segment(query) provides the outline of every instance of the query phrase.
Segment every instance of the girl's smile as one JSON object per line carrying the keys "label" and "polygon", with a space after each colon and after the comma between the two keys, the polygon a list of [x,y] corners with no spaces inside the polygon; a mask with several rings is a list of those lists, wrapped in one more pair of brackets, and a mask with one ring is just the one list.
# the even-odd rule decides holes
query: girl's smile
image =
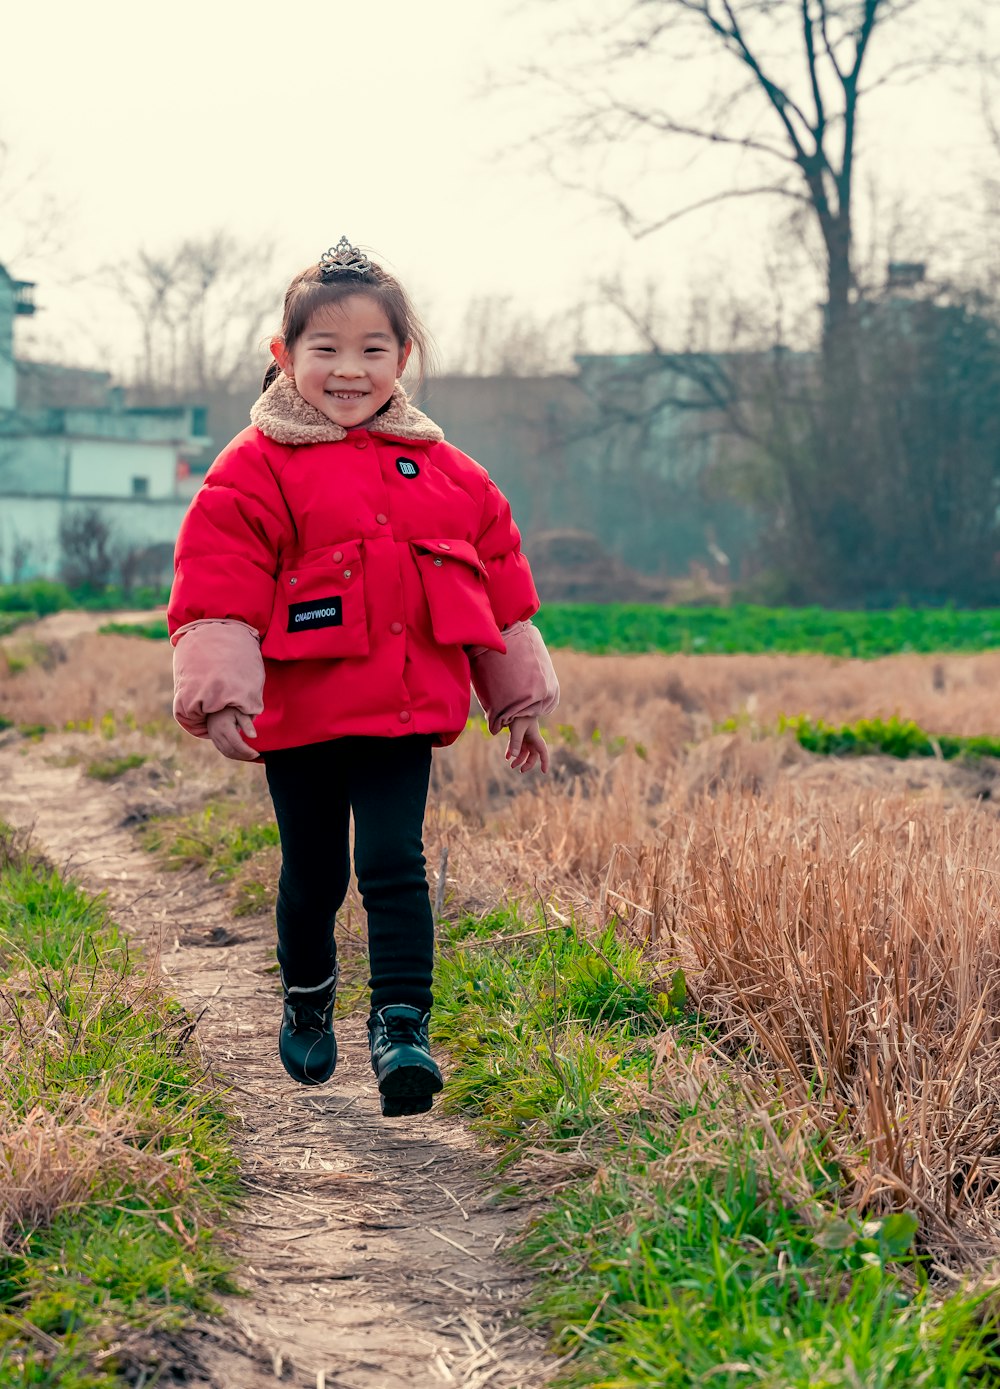
{"label": "girl's smile", "polygon": [[284,372],[292,379],[300,396],[332,421],[347,429],[367,425],[389,400],[408,359],[411,343],[400,344],[387,317],[380,304],[369,295],[360,292],[316,311],[301,337],[289,352],[280,338],[272,340],[272,352]]}

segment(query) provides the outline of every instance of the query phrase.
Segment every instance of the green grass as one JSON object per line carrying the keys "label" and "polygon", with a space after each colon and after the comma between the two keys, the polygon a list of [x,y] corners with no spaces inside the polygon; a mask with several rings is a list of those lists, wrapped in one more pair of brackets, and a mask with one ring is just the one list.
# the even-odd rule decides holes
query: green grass
{"label": "green grass", "polygon": [[233,877],[239,867],[260,850],[279,845],[279,830],[273,821],[245,824],[234,818],[237,813],[228,807],[211,804],[193,815],[152,820],[141,831],[144,848],[161,856],[168,867],[179,869],[200,865],[207,868],[214,879],[227,880]]}
{"label": "green grass", "polygon": [[[512,910],[446,928],[436,976],[434,1031],[455,1057],[444,1100],[503,1148],[501,1165],[513,1170],[520,1153],[559,1155],[557,1189],[519,1243],[519,1253],[538,1276],[532,1315],[572,1357],[558,1382],[566,1386],[768,1386],[772,1389],[959,1385],[1000,1370],[980,1299],[966,1294],[938,1298],[913,1250],[918,1220],[909,1212],[866,1222],[840,1208],[840,1174],[824,1159],[819,1139],[804,1160],[812,1196],[805,1212],[770,1167],[766,1135],[721,1088],[688,1101],[664,1098],[653,1040],[666,1032],[694,1051],[706,1033],[686,1001],[682,974],[656,978],[642,955],[609,933],[591,944],[571,927],[534,929]],[[778,1100],[768,1120],[780,1136],[785,1129]]]}
{"label": "green grass", "polygon": [[[535,1314],[555,1328],[560,1347],[578,1352],[560,1382],[568,1386],[768,1385],[775,1389],[967,1385],[982,1373],[993,1383],[1000,1362],[979,1319],[981,1299],[953,1295],[938,1303],[925,1281],[910,1288],[901,1275],[917,1267],[910,1252],[915,1219],[905,1214],[853,1225],[854,1238],[846,1248],[832,1250],[764,1175],[750,1152],[755,1136],[720,1131],[712,1166],[689,1162],[677,1173],[669,1162],[677,1136],[661,1128],[634,1135],[628,1152],[610,1163],[599,1178],[566,1187],[528,1234],[521,1251],[543,1283]],[[817,1184],[817,1197],[834,1205],[837,1191]]]}
{"label": "green grass", "polygon": [[140,637],[152,640],[168,640],[169,634],[166,619],[141,623],[122,623],[112,622],[104,624],[98,629],[100,634],[115,634]]}
{"label": "green grass", "polygon": [[98,590],[86,589],[69,589],[64,584],[43,579],[0,585],[0,637],[25,623],[66,609],[80,609],[107,611],[124,608],[144,609],[162,606],[168,601],[169,588],[142,587],[125,593],[120,587],[109,585]]}
{"label": "green grass", "polygon": [[74,606],[73,596],[64,585],[46,580],[33,580],[14,584],[0,585],[0,613],[13,614],[23,614],[29,617],[44,616]]}
{"label": "green grass", "polygon": [[26,623],[36,620],[39,615],[33,611],[25,612],[8,612],[0,611],[0,638],[7,635]]}
{"label": "green grass", "polygon": [[165,606],[169,600],[170,586],[143,586],[127,591],[116,585],[108,585],[97,590],[79,589],[71,590],[72,606],[92,611],[112,611],[116,609],[150,609]]}
{"label": "green grass", "polygon": [[[225,1114],[188,1041],[192,1023],[178,1006],[160,995],[102,903],[62,880],[54,870],[17,849],[9,831],[0,831],[0,975],[3,993],[0,1026],[5,1062],[0,1098],[0,1152],[16,1158],[18,1131],[27,1130],[72,1158],[68,1166],[44,1159],[21,1185],[40,1195],[33,1209],[15,1202],[0,1263],[0,1385],[91,1389],[123,1383],[124,1365],[112,1345],[129,1329],[178,1329],[192,1309],[210,1309],[214,1293],[229,1287],[229,1271],[212,1230],[237,1197],[237,1174]],[[71,1171],[74,1180],[45,1198],[48,1172]],[[1,1210],[11,1193],[0,1189]]]}
{"label": "green grass", "polygon": [[148,759],[145,755],[135,754],[97,759],[90,762],[85,769],[86,775],[94,779],[106,781],[115,780],[130,770],[143,766]]}
{"label": "green grass", "polygon": [[[911,757],[936,757],[948,760],[959,758],[1000,757],[1000,738],[982,735],[968,736],[928,733],[911,720],[902,720],[895,715],[889,719],[861,719],[851,724],[835,725],[803,716],[781,716],[773,732],[779,734],[789,730],[804,749],[822,755],[866,755],[881,754],[903,759]],[[728,719],[719,726],[719,731],[730,732],[743,728],[767,736],[768,730],[757,730],[746,718]]]}
{"label": "green grass", "polygon": [[274,906],[273,893],[261,882],[252,879],[247,881],[237,884],[233,912],[234,917],[256,916],[272,911]]}
{"label": "green grass", "polygon": [[47,645],[29,638],[5,647],[0,657],[6,667],[7,673],[13,676],[37,666],[50,670],[53,664],[52,653]]}
{"label": "green grass", "polygon": [[548,645],[595,653],[663,651],[705,654],[716,653],[816,652],[843,657],[873,658],[899,652],[976,651],[1000,646],[1000,610],[911,609],[901,608],[877,612],[841,612],[816,608],[769,608],[739,604],[728,608],[681,608],[620,604],[598,605],[545,603],[535,620]]}

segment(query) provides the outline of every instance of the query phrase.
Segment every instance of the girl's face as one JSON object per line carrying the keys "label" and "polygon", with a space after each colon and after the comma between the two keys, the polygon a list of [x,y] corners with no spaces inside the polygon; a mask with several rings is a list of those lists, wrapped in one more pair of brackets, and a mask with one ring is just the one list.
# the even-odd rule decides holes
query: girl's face
{"label": "girl's face", "polygon": [[411,342],[400,344],[382,307],[369,295],[358,293],[317,310],[290,352],[281,338],[273,338],[270,349],[284,372],[292,379],[299,394],[335,424],[348,428],[366,425],[388,401],[409,357]]}

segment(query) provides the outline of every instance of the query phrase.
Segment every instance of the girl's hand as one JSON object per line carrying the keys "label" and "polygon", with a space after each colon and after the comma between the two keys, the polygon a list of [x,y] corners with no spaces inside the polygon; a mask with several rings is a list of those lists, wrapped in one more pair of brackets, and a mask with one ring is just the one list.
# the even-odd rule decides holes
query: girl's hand
{"label": "girl's hand", "polygon": [[518,769],[523,773],[538,765],[543,773],[547,772],[549,764],[548,748],[540,731],[537,716],[521,716],[513,719],[509,726],[510,739],[504,756],[510,763],[512,769]]}
{"label": "girl's hand", "polygon": [[232,706],[228,706],[222,710],[206,716],[206,723],[209,736],[216,749],[226,757],[235,760],[251,761],[259,758],[259,754],[245,743],[240,735],[242,733],[251,738],[257,737],[252,718]]}

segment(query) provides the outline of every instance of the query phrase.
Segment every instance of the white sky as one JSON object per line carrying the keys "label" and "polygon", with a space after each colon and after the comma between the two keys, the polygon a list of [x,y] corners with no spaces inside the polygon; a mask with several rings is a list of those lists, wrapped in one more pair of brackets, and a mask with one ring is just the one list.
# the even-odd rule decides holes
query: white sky
{"label": "white sky", "polygon": [[[598,275],[621,271],[633,284],[654,277],[668,302],[682,302],[690,287],[724,279],[745,284],[759,272],[768,214],[745,203],[690,219],[651,240],[635,243],[593,199],[560,189],[538,166],[536,153],[515,147],[536,122],[542,97],[529,89],[484,96],[488,70],[510,77],[520,64],[549,58],[551,30],[585,10],[607,14],[609,6],[577,0],[482,5],[470,0],[324,0],[172,0],[152,6],[131,0],[52,0],[8,7],[3,22],[0,138],[10,150],[7,187],[30,172],[34,185],[1,211],[0,259],[15,277],[35,278],[43,313],[28,327],[37,348],[65,361],[94,362],[130,332],[125,314],[90,288],[98,267],[222,228],[248,239],[274,239],[280,245],[276,305],[290,275],[344,233],[375,251],[406,283],[446,354],[452,350],[462,309],[472,296],[507,295],[527,312],[552,315],[585,299]],[[967,217],[979,171],[1000,159],[986,152],[974,78],[929,81],[873,100],[866,129],[867,168],[887,191],[910,197],[930,235],[948,239],[957,219]],[[62,209],[56,255],[40,260],[23,250],[19,224],[44,193]],[[676,161],[669,189],[679,203],[718,186],[717,165]],[[704,79],[696,67],[678,65],[668,76],[676,86]],[[974,0],[997,31],[998,0]]]}

